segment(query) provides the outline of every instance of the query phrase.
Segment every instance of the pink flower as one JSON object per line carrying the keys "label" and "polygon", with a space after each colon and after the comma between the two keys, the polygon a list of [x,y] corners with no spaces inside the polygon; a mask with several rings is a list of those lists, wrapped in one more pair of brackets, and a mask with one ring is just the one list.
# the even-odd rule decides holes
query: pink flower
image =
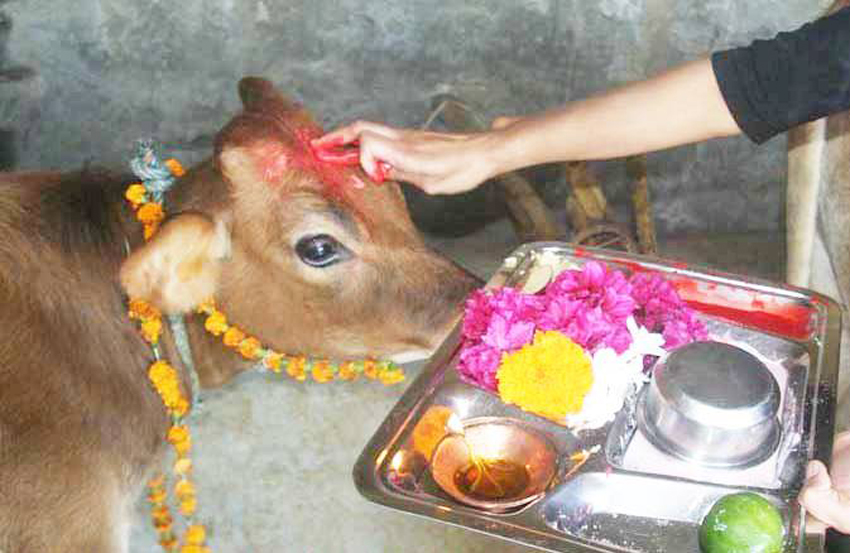
{"label": "pink flower", "polygon": [[498,350],[505,351],[511,351],[520,348],[531,341],[534,335],[535,325],[533,321],[521,320],[517,320],[512,323],[504,316],[498,313],[493,316],[486,332],[482,339],[484,343]]}
{"label": "pink flower", "polygon": [[501,351],[484,344],[465,344],[461,351],[458,369],[465,379],[486,389],[493,391],[497,390],[496,372],[501,360]]}
{"label": "pink flower", "polygon": [[511,288],[474,291],[467,300],[462,330],[463,342],[457,369],[464,379],[491,390],[496,391],[496,371],[504,353],[511,353],[531,342],[536,330],[553,330],[562,332],[590,353],[601,347],[609,347],[622,354],[633,342],[626,321],[633,315],[637,323],[651,332],[661,333],[665,339],[665,348],[670,349],[692,341],[707,339],[707,332],[703,324],[677,294],[675,287],[659,275],[650,273],[638,273],[628,278],[622,271],[610,269],[602,263],[590,261],[579,270],[567,270],[559,274],[541,294],[526,294]]}
{"label": "pink flower", "polygon": [[661,332],[665,338],[665,349],[671,349],[698,340],[707,340],[708,334],[703,323],[695,317],[695,312],[682,301],[673,285],[659,275],[650,273],[637,273],[631,277],[632,294],[638,304],[635,314],[636,321],[652,332]]}

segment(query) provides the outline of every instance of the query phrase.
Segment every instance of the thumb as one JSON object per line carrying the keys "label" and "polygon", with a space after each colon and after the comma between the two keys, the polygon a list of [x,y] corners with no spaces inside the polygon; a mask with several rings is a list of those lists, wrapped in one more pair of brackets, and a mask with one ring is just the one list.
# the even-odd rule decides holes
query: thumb
{"label": "thumb", "polygon": [[806,475],[807,477],[804,485],[804,489],[819,490],[829,490],[832,485],[831,479],[825,466],[820,460],[812,460],[807,467]]}

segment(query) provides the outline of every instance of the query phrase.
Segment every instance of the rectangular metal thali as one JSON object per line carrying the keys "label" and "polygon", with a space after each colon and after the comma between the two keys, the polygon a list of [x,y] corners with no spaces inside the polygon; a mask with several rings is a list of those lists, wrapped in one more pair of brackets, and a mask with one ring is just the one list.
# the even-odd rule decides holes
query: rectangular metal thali
{"label": "rectangular metal thali", "polygon": [[[634,398],[627,402],[615,419],[601,428],[577,432],[502,402],[495,394],[464,382],[455,370],[460,343],[459,324],[382,423],[362,453],[354,469],[354,481],[364,497],[389,507],[549,551],[699,552],[697,528],[713,502],[726,494],[746,490],[758,492],[780,508],[787,530],[784,552],[822,552],[824,535],[805,533],[805,514],[795,500],[804,479],[807,460],[830,458],[833,438],[840,334],[840,309],[834,301],[816,293],[748,277],[736,276],[619,252],[572,247],[561,243],[525,244],[510,255],[486,285],[490,288],[509,286],[521,289],[543,272],[556,273],[566,264],[580,265],[592,259],[626,272],[654,271],[673,283],[684,301],[695,309],[713,336],[725,336],[750,347],[763,356],[777,361],[774,375],[781,384],[782,400],[779,416],[783,436],[772,456],[755,466],[736,469],[701,468],[655,450],[635,427]],[[457,503],[435,483],[423,452],[422,440],[434,440],[427,415],[431,410],[447,408],[464,420],[492,417],[517,423],[546,437],[557,451],[556,476],[545,492],[531,503],[506,512],[492,512]],[[584,463],[574,461],[577,452],[593,452]]]}

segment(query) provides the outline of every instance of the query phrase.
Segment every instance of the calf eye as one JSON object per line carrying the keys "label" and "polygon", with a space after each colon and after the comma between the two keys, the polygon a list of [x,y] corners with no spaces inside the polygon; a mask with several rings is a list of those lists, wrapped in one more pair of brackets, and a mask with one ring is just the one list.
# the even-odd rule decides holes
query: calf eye
{"label": "calf eye", "polygon": [[347,255],[348,250],[332,236],[323,234],[303,238],[298,241],[295,247],[295,251],[303,262],[314,267],[326,267],[344,259]]}

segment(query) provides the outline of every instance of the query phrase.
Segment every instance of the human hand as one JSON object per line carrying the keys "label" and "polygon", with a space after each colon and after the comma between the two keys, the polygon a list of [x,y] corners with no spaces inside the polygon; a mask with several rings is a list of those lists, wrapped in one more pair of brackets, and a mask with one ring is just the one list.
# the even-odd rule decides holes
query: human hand
{"label": "human hand", "polygon": [[311,142],[314,148],[338,147],[355,144],[359,145],[360,164],[369,176],[386,174],[390,179],[406,181],[430,194],[454,194],[472,189],[498,172],[498,163],[494,155],[498,138],[495,133],[482,132],[469,134],[432,132],[394,128],[382,124],[364,121],[358,121],[327,134]]}
{"label": "human hand", "polygon": [[824,464],[816,460],[810,462],[807,468],[807,479],[799,496],[799,503],[808,511],[807,529],[817,532],[822,532],[831,527],[842,533],[850,534],[850,431],[839,434],[836,438],[833,448],[831,471],[829,473]]}

